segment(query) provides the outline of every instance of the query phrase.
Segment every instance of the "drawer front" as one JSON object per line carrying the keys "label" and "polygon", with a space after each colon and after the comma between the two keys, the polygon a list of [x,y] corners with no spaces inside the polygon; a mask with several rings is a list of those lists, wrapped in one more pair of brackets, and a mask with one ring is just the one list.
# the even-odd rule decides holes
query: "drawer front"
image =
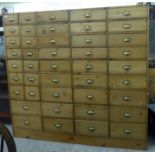
{"label": "drawer front", "polygon": [[119,88],[123,88],[122,89],[126,88],[128,89],[132,88],[143,89],[147,88],[147,84],[146,77],[144,76],[110,76],[109,80],[109,84],[110,88],[117,88],[115,89]]}
{"label": "drawer front", "polygon": [[4,19],[4,25],[12,25],[16,24],[17,26],[18,22],[18,14],[14,14],[16,13],[12,14],[8,14]]}
{"label": "drawer front", "polygon": [[103,59],[107,58],[107,48],[72,48],[72,58],[75,59]]}
{"label": "drawer front", "polygon": [[116,138],[131,139],[146,139],[147,137],[147,125],[145,124],[139,124],[133,123],[135,124],[127,123],[111,123],[110,127],[111,125],[110,132],[111,138]]}
{"label": "drawer front", "polygon": [[92,136],[106,137],[108,137],[108,122],[104,121],[91,121],[81,120],[77,120],[76,119],[75,124],[76,135]]}
{"label": "drawer front", "polygon": [[41,86],[52,87],[52,88],[57,87],[71,87],[71,76],[70,74],[62,73],[64,74],[58,73],[57,74],[55,73],[53,74],[41,74]]}
{"label": "drawer front", "polygon": [[39,87],[35,87],[25,86],[25,99],[28,100],[40,100],[40,98]]}
{"label": "drawer front", "polygon": [[74,60],[73,63],[73,72],[76,73],[107,73],[107,62],[102,60]]}
{"label": "drawer front", "polygon": [[53,35],[49,36],[44,36],[38,37],[38,46],[42,46],[40,47],[45,46],[49,47],[62,46],[69,46],[69,36],[67,35]]}
{"label": "drawer front", "polygon": [[146,59],[147,57],[147,48],[145,47],[131,47],[127,48],[109,48],[109,57],[112,59]]}
{"label": "drawer front", "polygon": [[22,37],[22,46],[23,48],[27,48],[36,47],[37,45],[37,37]]}
{"label": "drawer front", "polygon": [[12,99],[23,100],[24,98],[24,90],[23,86],[16,86],[10,85],[9,88],[9,98]]}
{"label": "drawer front", "polygon": [[36,20],[35,13],[23,13],[19,14],[19,20],[21,24],[32,24],[36,23]]}
{"label": "drawer front", "polygon": [[23,68],[22,65],[22,61],[20,60],[8,60],[8,64],[7,62],[8,67],[8,71],[11,72],[22,72]]}
{"label": "drawer front", "polygon": [[49,11],[51,12],[47,11],[45,12],[38,12],[37,15],[37,22],[41,23],[45,22],[49,22],[48,23],[50,22],[57,21],[68,21],[68,12],[66,11]]}
{"label": "drawer front", "polygon": [[16,85],[20,84],[18,85],[23,85],[24,81],[23,83],[23,74],[21,73],[8,73],[8,80],[9,84],[18,84]]}
{"label": "drawer front", "polygon": [[38,57],[38,50],[36,49],[22,49],[23,57],[25,59],[37,59]]}
{"label": "drawer front", "polygon": [[35,25],[21,25],[21,35],[24,36],[33,36],[37,34],[36,27]]}
{"label": "drawer front", "polygon": [[106,18],[106,11],[103,9],[97,9],[99,10],[91,9],[86,9],[82,10],[72,10],[70,13],[71,21],[86,20],[84,21],[89,20],[101,20]]}
{"label": "drawer front", "polygon": [[39,116],[23,115],[13,115],[13,118],[14,128],[18,128],[29,129],[36,130],[40,130],[42,129],[41,124],[41,117]]}
{"label": "drawer front", "polygon": [[72,35],[72,47],[95,47],[102,46],[100,47],[106,46],[106,35]]}
{"label": "drawer front", "polygon": [[111,34],[110,36],[109,34],[109,39],[108,43],[109,41],[109,46],[127,46],[142,45],[146,45],[147,43],[147,35],[145,34]]}
{"label": "drawer front", "polygon": [[114,90],[110,90],[110,104],[113,105],[128,106],[146,106],[146,105],[148,102],[147,92],[145,91],[136,91],[124,90],[126,91],[122,90],[124,91]]}
{"label": "drawer front", "polygon": [[40,61],[40,71],[43,72],[70,72],[70,62],[68,61]]}
{"label": "drawer front", "polygon": [[39,74],[37,74],[25,73],[24,76],[24,84],[28,86],[39,86]]}
{"label": "drawer front", "polygon": [[69,88],[55,88],[41,87],[41,100],[43,101],[47,101],[62,102],[72,102],[72,90]]}
{"label": "drawer front", "polygon": [[98,87],[103,88],[107,88],[107,76],[101,75],[74,75],[73,78],[73,83],[74,87],[78,87],[85,88],[85,87],[87,88]]}
{"label": "drawer front", "polygon": [[50,118],[46,118],[46,116],[43,120],[43,122],[44,130],[49,132],[50,130],[50,132],[65,133],[73,134],[73,120],[69,119],[62,119]]}
{"label": "drawer front", "polygon": [[10,59],[21,59],[22,58],[22,54],[21,49],[6,49],[7,58]]}
{"label": "drawer front", "polygon": [[42,104],[42,108],[43,116],[59,117],[68,118],[72,118],[73,116],[73,106],[72,104],[54,103],[49,103],[43,102]]}
{"label": "drawer front", "polygon": [[39,70],[39,62],[35,60],[24,60],[24,71],[27,72],[38,72]]}
{"label": "drawer front", "polygon": [[13,25],[9,26],[5,26],[4,29],[5,36],[10,36],[19,35],[20,29],[18,28],[20,27],[16,25]]}
{"label": "drawer front", "polygon": [[147,17],[148,13],[147,7],[126,7],[122,8],[112,8],[108,10],[108,18],[113,19],[118,19],[118,18],[122,19],[125,18],[123,19],[132,18]]}
{"label": "drawer front", "polygon": [[39,59],[70,59],[70,49],[68,48],[40,48],[39,51]]}
{"label": "drawer front", "polygon": [[86,104],[84,103],[95,104],[105,104],[106,106],[107,102],[107,92],[106,90],[98,89],[74,89],[74,101],[75,103],[79,103]]}
{"label": "drawer front", "polygon": [[146,61],[109,61],[109,73],[146,73]]}
{"label": "drawer front", "polygon": [[14,48],[20,47],[20,37],[5,37],[5,41],[6,49],[7,47]]}
{"label": "drawer front", "polygon": [[90,22],[86,22],[84,23],[71,23],[71,33],[82,33],[97,32],[101,32],[99,33],[104,32],[106,31],[106,26],[105,22],[94,22],[88,23]]}
{"label": "drawer front", "polygon": [[147,119],[147,111],[146,107],[126,107],[112,106],[114,107],[110,107],[110,119],[111,121],[124,122],[129,122],[146,123]]}
{"label": "drawer front", "polygon": [[24,101],[18,101],[12,100],[10,101],[11,109],[12,113],[15,114],[33,114],[40,115],[41,113],[40,102],[36,102]]}
{"label": "drawer front", "polygon": [[84,119],[99,120],[103,120],[107,121],[108,119],[108,110],[107,106],[95,105],[87,105],[75,104],[74,111],[75,109],[75,118],[78,119]]}
{"label": "drawer front", "polygon": [[62,33],[68,33],[68,24],[64,23],[58,24],[53,24],[53,23],[49,25],[41,24],[43,25],[38,25],[37,29],[38,35],[45,35],[49,34]]}

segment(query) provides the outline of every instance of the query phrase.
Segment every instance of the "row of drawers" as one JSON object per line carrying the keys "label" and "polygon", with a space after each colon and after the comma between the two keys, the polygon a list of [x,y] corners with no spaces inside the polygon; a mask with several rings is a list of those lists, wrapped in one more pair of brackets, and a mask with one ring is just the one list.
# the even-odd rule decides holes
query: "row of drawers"
{"label": "row of drawers", "polygon": [[[110,61],[108,62],[104,60],[74,60],[72,65],[71,62],[66,60],[49,61],[41,60],[40,61],[36,60],[8,60],[7,64],[8,66],[8,71],[11,72],[49,72],[71,72],[71,67],[73,71],[73,73],[107,73],[108,67],[109,64],[109,73],[146,73],[147,63],[146,61]],[[117,69],[116,67],[117,65]]]}
{"label": "row of drawers", "polygon": [[108,59],[106,58],[113,59],[146,59],[147,55],[147,51],[146,47],[131,47],[127,48],[108,48],[110,49],[104,48],[73,48],[72,47],[71,52],[69,48],[42,48],[36,49],[38,48],[30,49],[7,49],[7,58],[10,59],[54,59],[71,59],[69,58],[76,59]]}
{"label": "row of drawers", "polygon": [[7,48],[19,48],[20,46],[23,48],[43,47],[50,47],[65,46],[69,46],[72,42],[72,47],[99,47],[97,46],[103,47],[107,46],[107,41],[108,39],[108,44],[110,47],[113,46],[129,46],[142,45],[146,45],[147,43],[147,36],[144,32],[144,34],[109,34],[108,38],[106,34],[99,34],[89,35],[91,34],[85,35],[72,35],[71,38],[71,43],[70,40],[70,36],[66,34],[67,35],[56,35],[33,37],[32,36],[26,37],[21,37],[17,36],[11,37],[5,37],[5,44]]}
{"label": "row of drawers", "polygon": [[107,23],[108,24],[106,28],[106,23],[107,22],[93,22],[75,23],[71,23],[70,27],[69,29],[69,24],[65,23],[62,23],[58,24],[58,23],[34,25],[20,25],[22,26],[17,25],[5,26],[4,28],[5,36],[13,36],[17,35],[28,36],[45,35],[59,33],[101,33],[108,31],[111,32],[118,32],[122,31],[123,32],[142,31],[146,31],[147,29],[147,24],[146,19],[142,19],[138,20],[134,20],[128,21],[130,20],[122,21],[112,21]]}
{"label": "row of drawers", "polygon": [[40,106],[40,102],[33,102],[19,101],[15,101],[11,100],[10,104],[11,104],[12,113],[15,114],[25,114],[32,115],[30,114],[40,115],[42,110],[42,115],[45,116],[49,117],[66,118],[73,118],[73,114],[76,120],[77,119],[82,119],[101,120],[108,121],[109,117],[108,116],[109,111],[110,113],[110,121],[115,122],[115,121],[122,122],[134,122],[145,123],[147,120],[147,109],[144,107],[128,107],[122,106],[121,109],[117,106],[112,106],[109,108],[106,106],[100,105],[74,104],[74,115],[73,112],[73,106],[72,104],[48,103],[45,102],[41,103],[41,108]]}
{"label": "row of drawers", "polygon": [[[113,138],[117,138],[136,139],[145,139],[146,137],[146,126],[145,124],[127,123],[116,123],[112,122],[114,123],[110,123],[110,137]],[[75,134],[77,135],[94,136],[105,137],[109,137],[109,123],[106,121],[99,121],[79,120],[75,120]],[[73,127],[73,120],[69,119],[63,119],[55,118],[43,117],[43,130],[47,132],[64,133],[74,134]],[[41,116],[35,116],[13,115],[13,120],[15,129],[16,128],[21,128],[35,130],[42,130]]]}
{"label": "row of drawers", "polygon": [[[12,14],[8,14],[4,19],[4,23],[5,25],[10,24],[19,24],[17,23],[25,24],[29,24],[46,22],[63,21],[68,21],[68,20],[72,21],[76,21],[83,20],[83,21],[90,20],[104,20],[107,18],[106,15],[106,9],[104,8],[100,9],[86,9],[80,10],[62,11],[51,11],[32,13],[28,13]],[[123,8],[119,8],[107,9],[108,12],[107,13],[109,19],[122,19],[139,18],[143,17],[146,18],[148,13],[147,12],[147,7],[125,7]],[[70,16],[70,20],[69,17],[69,15]]]}
{"label": "row of drawers", "polygon": [[[75,88],[72,93],[72,89],[68,88],[58,88],[42,87],[41,86],[40,91],[38,87],[26,86],[17,86],[10,85],[9,89],[9,93],[10,99],[22,100],[26,99],[27,100],[39,100],[57,102],[67,102],[71,103],[72,101],[72,97],[73,95],[74,102],[86,103],[103,104],[107,104],[107,91],[103,89],[96,89],[98,90],[92,89],[81,89]],[[121,104],[130,105],[143,105],[147,101],[146,97],[146,94],[142,91],[134,91],[132,94],[131,90],[127,91],[123,90],[124,91],[118,90],[119,91],[110,90],[110,102],[111,104],[115,103],[113,104],[123,105]],[[114,98],[117,101],[113,101]],[[123,93],[121,94],[119,96],[119,93]],[[143,95],[141,98],[140,95]],[[136,103],[134,102],[139,101]],[[140,101],[137,100],[140,99]],[[141,100],[144,99],[144,101]]]}

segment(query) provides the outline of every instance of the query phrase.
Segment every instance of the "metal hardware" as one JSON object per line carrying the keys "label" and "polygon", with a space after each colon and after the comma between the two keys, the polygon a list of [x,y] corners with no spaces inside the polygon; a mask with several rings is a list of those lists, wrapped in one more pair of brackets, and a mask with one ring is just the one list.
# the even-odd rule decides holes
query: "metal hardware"
{"label": "metal hardware", "polygon": [[31,83],[32,82],[35,80],[33,77],[28,77],[28,79]]}
{"label": "metal hardware", "polygon": [[25,110],[29,110],[29,107],[28,106],[24,106],[23,109]]}
{"label": "metal hardware", "polygon": [[85,52],[85,55],[88,56],[92,56],[93,54],[93,52],[89,51]]}
{"label": "metal hardware", "polygon": [[94,111],[90,110],[89,111],[88,109],[87,114],[92,115],[96,114],[95,113]]}
{"label": "metal hardware", "polygon": [[57,29],[54,27],[50,27],[49,30],[51,32],[55,31]]}
{"label": "metal hardware", "polygon": [[87,98],[91,100],[92,99],[94,99],[94,96],[92,95],[88,95]]}
{"label": "metal hardware", "polygon": [[56,56],[58,54],[54,51],[53,51],[51,52],[50,53],[51,56]]}
{"label": "metal hardware", "polygon": [[53,64],[52,63],[51,68],[56,70],[57,68],[58,70],[58,65]]}
{"label": "metal hardware", "polygon": [[94,84],[94,80],[88,79],[90,80],[86,80],[86,84]]}
{"label": "metal hardware", "polygon": [[126,38],[124,38],[123,41],[124,43],[128,43],[131,42],[132,39],[128,37]]}
{"label": "metal hardware", "polygon": [[14,18],[9,18],[8,21],[10,22],[14,22]]}
{"label": "metal hardware", "polygon": [[53,79],[52,82],[55,83],[59,83],[59,79]]}
{"label": "metal hardware", "polygon": [[91,13],[87,13],[83,16],[85,16],[85,18],[90,18],[91,17]]}
{"label": "metal hardware", "polygon": [[128,29],[132,28],[132,25],[128,24],[124,24],[123,27],[124,29]]}
{"label": "metal hardware", "polygon": [[132,99],[132,97],[130,96],[124,96],[122,99],[125,101],[131,101]]}
{"label": "metal hardware", "polygon": [[124,117],[129,118],[133,115],[130,113],[124,113]]}
{"label": "metal hardware", "polygon": [[132,134],[132,130],[128,129],[125,129],[124,132],[126,134]]}
{"label": "metal hardware", "polygon": [[15,95],[20,95],[20,91],[16,90],[14,92]]}
{"label": "metal hardware", "polygon": [[56,124],[55,125],[56,128],[61,128],[62,126],[63,125],[58,123]]}
{"label": "metal hardware", "polygon": [[93,65],[86,65],[85,69],[86,67],[86,70],[90,70],[93,69]]}
{"label": "metal hardware", "polygon": [[60,94],[56,92],[54,94],[53,92],[53,97],[59,98],[60,96]]}
{"label": "metal hardware", "polygon": [[26,17],[25,19],[26,21],[30,21],[31,19],[31,17]]}
{"label": "metal hardware", "polygon": [[16,42],[15,40],[11,40],[10,42],[13,46]]}
{"label": "metal hardware", "polygon": [[56,43],[56,41],[52,39],[53,40],[50,40],[51,45],[57,44]]}
{"label": "metal hardware", "polygon": [[11,56],[17,56],[17,53],[15,52],[10,53],[13,55]]}
{"label": "metal hardware", "polygon": [[122,15],[126,16],[130,16],[131,15],[130,11],[126,11],[122,13],[124,14]]}
{"label": "metal hardware", "polygon": [[131,85],[133,83],[131,81],[127,80],[123,81],[123,84],[126,85]]}
{"label": "metal hardware", "polygon": [[95,128],[93,127],[88,127],[88,131],[93,132],[95,132]]}
{"label": "metal hardware", "polygon": [[132,68],[132,66],[128,65],[124,65],[123,68],[124,71],[130,71]]}
{"label": "metal hardware", "polygon": [[13,77],[12,79],[15,81],[19,81],[19,77]]}
{"label": "metal hardware", "polygon": [[49,20],[53,20],[57,18],[56,17],[52,15],[53,16],[48,17]]}
{"label": "metal hardware", "polygon": [[53,109],[53,112],[56,113],[60,113],[62,111],[59,109]]}
{"label": "metal hardware", "polygon": [[91,30],[92,27],[90,25],[86,25],[85,27],[84,25],[84,30],[87,31]]}
{"label": "metal hardware", "polygon": [[24,121],[25,126],[26,125],[30,125],[30,122],[26,120],[27,121]]}
{"label": "metal hardware", "polygon": [[87,44],[91,44],[92,43],[92,39],[85,39],[85,41]]}
{"label": "metal hardware", "polygon": [[132,52],[130,51],[124,51],[123,54],[125,56],[131,56],[132,54]]}
{"label": "metal hardware", "polygon": [[28,56],[32,56],[34,54],[31,52],[27,52],[26,55]]}
{"label": "metal hardware", "polygon": [[28,28],[24,31],[29,32],[31,32],[31,30],[32,29]]}
{"label": "metal hardware", "polygon": [[12,33],[16,32],[15,31],[15,28],[11,28],[8,30]]}
{"label": "metal hardware", "polygon": [[12,67],[15,69],[19,68],[18,67],[18,65],[16,64],[12,64]]}
{"label": "metal hardware", "polygon": [[27,45],[31,45],[32,43],[32,41],[30,40],[26,40],[25,42]]}
{"label": "metal hardware", "polygon": [[35,96],[35,93],[33,92],[29,92],[30,97],[31,96]]}
{"label": "metal hardware", "polygon": [[35,68],[34,67],[34,65],[32,64],[28,64],[27,67],[31,69]]}

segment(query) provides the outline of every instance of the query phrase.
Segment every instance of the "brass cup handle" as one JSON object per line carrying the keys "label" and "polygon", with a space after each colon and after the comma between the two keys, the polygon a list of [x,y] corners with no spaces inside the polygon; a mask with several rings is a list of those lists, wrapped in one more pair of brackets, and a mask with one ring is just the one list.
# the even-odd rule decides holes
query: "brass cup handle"
{"label": "brass cup handle", "polygon": [[19,68],[18,67],[18,65],[16,64],[12,64],[12,67],[15,69]]}
{"label": "brass cup handle", "polygon": [[131,85],[133,83],[131,81],[127,80],[123,81],[123,84],[126,85]]}
{"label": "brass cup handle", "polygon": [[124,115],[123,113],[124,117],[129,118],[133,115],[130,113],[124,113]]}
{"label": "brass cup handle", "polygon": [[62,124],[56,123],[55,126],[57,128],[61,128],[62,126]]}
{"label": "brass cup handle", "polygon": [[93,127],[88,127],[88,131],[93,132],[95,132],[95,128]]}
{"label": "brass cup handle", "polygon": [[124,38],[123,41],[125,43],[130,43],[132,39],[128,37],[126,38]]}
{"label": "brass cup handle", "polygon": [[32,64],[28,64],[27,67],[31,69],[35,68],[34,67],[34,65]]}
{"label": "brass cup handle", "polygon": [[26,17],[25,20],[27,21],[29,21],[33,18],[29,17]]}
{"label": "brass cup handle", "polygon": [[130,71],[132,68],[132,66],[128,65],[124,65],[123,68],[124,71]]}
{"label": "brass cup handle", "polygon": [[10,42],[13,46],[16,42],[15,40],[11,40]]}
{"label": "brass cup handle", "polygon": [[88,56],[92,56],[94,54],[90,51],[88,51],[84,53],[86,54],[84,55]]}
{"label": "brass cup handle", "polygon": [[87,114],[92,115],[96,114],[95,113],[94,111],[90,110],[89,111],[88,109]]}
{"label": "brass cup handle", "polygon": [[28,81],[32,82],[36,80],[32,77],[28,77]]}
{"label": "brass cup handle", "polygon": [[85,43],[90,44],[92,43],[92,39],[85,39]]}
{"label": "brass cup handle", "polygon": [[124,29],[128,29],[132,28],[132,25],[128,24],[124,24],[123,27]]}
{"label": "brass cup handle", "polygon": [[26,55],[29,56],[33,56],[33,53],[31,52],[27,52]]}
{"label": "brass cup handle", "polygon": [[24,121],[25,126],[26,125],[30,125],[30,121],[26,121],[28,120]]}
{"label": "brass cup handle", "polygon": [[60,94],[58,93],[53,93],[53,97],[58,98],[60,97]]}
{"label": "brass cup handle", "polygon": [[57,53],[53,51],[51,52],[50,53],[51,56],[56,56],[57,54]]}
{"label": "brass cup handle", "polygon": [[53,16],[48,17],[49,20],[55,20],[56,18],[56,17],[52,15]]}
{"label": "brass cup handle", "polygon": [[93,65],[86,65],[85,69],[86,67],[86,70],[90,70],[93,69]]}
{"label": "brass cup handle", "polygon": [[56,70],[57,68],[58,70],[58,65],[53,64],[52,63],[51,68]]}
{"label": "brass cup handle", "polygon": [[54,27],[50,27],[49,30],[51,32],[55,31],[57,29]]}
{"label": "brass cup handle", "polygon": [[10,22],[14,22],[14,18],[9,18],[8,21]]}
{"label": "brass cup handle", "polygon": [[83,16],[86,18],[90,18],[91,17],[91,13],[87,13]]}
{"label": "brass cup handle", "polygon": [[88,79],[90,80],[86,80],[86,84],[91,84],[89,85],[94,84],[94,80]]}
{"label": "brass cup handle", "polygon": [[131,101],[132,99],[132,97],[130,96],[124,96],[122,99],[125,101]]}
{"label": "brass cup handle", "polygon": [[123,54],[125,56],[131,56],[132,54],[132,52],[130,51],[124,51]]}
{"label": "brass cup handle", "polygon": [[59,79],[53,79],[52,82],[55,83],[59,83]]}
{"label": "brass cup handle", "polygon": [[35,93],[33,92],[29,92],[30,97],[31,96],[35,96]]}
{"label": "brass cup handle", "polygon": [[87,26],[84,26],[84,30],[87,31],[91,30],[93,28],[89,25],[85,25]]}
{"label": "brass cup handle", "polygon": [[52,45],[56,44],[56,40],[52,39],[53,40],[50,40],[51,45]]}
{"label": "brass cup handle", "polygon": [[91,100],[95,98],[94,97],[93,95],[88,95],[87,98]]}
{"label": "brass cup handle", "polygon": [[132,134],[132,130],[128,129],[125,129],[124,132],[126,134]]}
{"label": "brass cup handle", "polygon": [[11,55],[13,56],[17,56],[17,53],[16,52],[12,52]]}
{"label": "brass cup handle", "polygon": [[20,91],[16,90],[14,92],[15,95],[20,95]]}
{"label": "brass cup handle", "polygon": [[27,45],[31,45],[32,43],[32,41],[30,40],[26,40],[25,42]]}
{"label": "brass cup handle", "polygon": [[60,113],[62,111],[59,109],[53,109],[53,112],[56,113]]}
{"label": "brass cup handle", "polygon": [[24,111],[25,110],[29,110],[29,107],[27,106],[23,106]]}
{"label": "brass cup handle", "polygon": [[9,32],[14,33],[15,32],[15,28],[11,28],[10,27]]}
{"label": "brass cup handle", "polygon": [[19,77],[13,77],[12,79],[15,81],[19,81]]}
{"label": "brass cup handle", "polygon": [[30,31],[31,33],[31,29],[29,28],[28,27],[25,31],[29,33]]}
{"label": "brass cup handle", "polygon": [[124,11],[123,14],[125,16],[130,16],[131,14],[131,12],[129,11]]}

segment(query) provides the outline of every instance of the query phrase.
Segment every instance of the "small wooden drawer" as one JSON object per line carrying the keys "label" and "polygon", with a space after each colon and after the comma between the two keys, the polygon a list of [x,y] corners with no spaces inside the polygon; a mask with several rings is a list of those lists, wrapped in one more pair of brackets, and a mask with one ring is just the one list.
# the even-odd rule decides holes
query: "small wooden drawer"
{"label": "small wooden drawer", "polygon": [[145,47],[130,47],[128,48],[109,48],[109,58],[112,59],[147,59],[147,48]]}
{"label": "small wooden drawer", "polygon": [[27,48],[36,47],[37,45],[37,37],[22,37],[22,46],[23,48]]}
{"label": "small wooden drawer", "polygon": [[44,117],[43,120],[43,126],[45,131],[51,132],[62,133],[66,133],[73,134],[73,120],[69,119],[64,119],[50,118]]}
{"label": "small wooden drawer", "polygon": [[146,61],[109,61],[109,73],[128,73],[126,74],[131,73],[137,73],[135,74],[142,73],[146,73],[146,68],[147,66]]}
{"label": "small wooden drawer", "polygon": [[40,115],[41,113],[40,102],[36,102],[24,101],[18,101],[12,100],[10,101],[11,109],[13,114],[33,114]]}
{"label": "small wooden drawer", "polygon": [[68,61],[47,61],[41,60],[40,63],[40,71],[43,72],[70,72],[70,62]]}
{"label": "small wooden drawer", "polygon": [[51,23],[55,21],[68,21],[68,12],[66,11],[47,11],[45,12],[38,12],[37,15],[37,22],[40,23],[47,23],[45,22],[50,23]]}
{"label": "small wooden drawer", "polygon": [[71,104],[55,103],[50,103],[42,102],[42,110],[43,116],[59,117],[68,118],[72,118],[73,116],[73,105]]}
{"label": "small wooden drawer", "polygon": [[99,32],[101,33],[106,31],[106,26],[105,22],[90,22],[92,23],[88,22],[84,22],[86,23],[71,23],[71,33],[90,33],[88,32],[93,33],[91,32],[95,33]]}
{"label": "small wooden drawer", "polygon": [[24,90],[23,86],[16,86],[10,85],[9,88],[9,98],[12,99],[23,100],[24,98]]}
{"label": "small wooden drawer", "polygon": [[148,138],[146,137],[147,133],[146,135],[147,131],[147,126],[146,124],[126,123],[120,123],[116,122],[118,123],[111,123],[110,126],[110,132],[111,138],[116,138],[131,139],[144,139]]}
{"label": "small wooden drawer", "polygon": [[45,87],[41,87],[41,100],[44,101],[48,101],[53,102],[51,101],[56,102],[72,102],[72,92],[71,88],[55,88]]}
{"label": "small wooden drawer", "polygon": [[52,74],[41,74],[41,86],[52,87],[52,88],[56,87],[54,88],[59,87],[71,87],[71,75],[67,73],[54,73]]}
{"label": "small wooden drawer", "polygon": [[107,62],[103,60],[74,60],[73,63],[73,72],[76,73],[107,73]]}
{"label": "small wooden drawer", "polygon": [[42,130],[41,119],[41,117],[39,116],[25,115],[13,115],[12,119],[13,117],[14,128],[20,128],[27,129],[38,130]]}
{"label": "small wooden drawer", "polygon": [[110,120],[113,122],[129,122],[146,123],[147,119],[147,108],[145,107],[127,107],[123,106],[125,107],[121,106],[122,107],[118,106],[111,106],[110,109]]}
{"label": "small wooden drawer", "polygon": [[6,47],[15,48],[21,47],[20,46],[20,37],[13,36],[15,37],[5,37],[5,43]]}
{"label": "small wooden drawer", "polygon": [[74,101],[75,103],[79,103],[86,104],[86,103],[93,104],[105,104],[106,106],[107,102],[107,91],[103,89],[104,90],[100,89],[74,89]]}
{"label": "small wooden drawer", "polygon": [[142,45],[146,45],[147,43],[147,35],[145,34],[110,34],[109,37],[109,39],[108,43],[110,47],[113,46],[127,46]]}
{"label": "small wooden drawer", "polygon": [[107,137],[108,137],[108,122],[104,121],[93,121],[81,120],[77,120],[76,119],[75,124],[76,135],[91,136]]}
{"label": "small wooden drawer", "polygon": [[38,50],[36,49],[22,49],[23,57],[23,59],[37,59],[38,57]]}
{"label": "small wooden drawer", "polygon": [[95,105],[89,105],[79,104],[75,104],[74,110],[75,112],[75,119],[81,119],[79,120],[84,119],[98,120],[102,120],[107,121],[108,119],[108,110],[107,106]]}
{"label": "small wooden drawer", "polygon": [[4,21],[4,25],[14,25],[14,24],[18,25],[18,14],[14,13],[13,14],[9,14],[6,16],[4,16],[4,20],[2,21]]}
{"label": "small wooden drawer", "polygon": [[38,46],[45,47],[43,46],[48,47],[63,46],[69,46],[69,36],[67,35],[52,35],[50,36],[39,36],[38,39]]}
{"label": "small wooden drawer", "polygon": [[108,31],[113,32],[121,32],[119,31],[125,32],[140,31],[146,31],[147,29],[147,20],[145,19],[137,19],[139,20],[135,19],[137,20],[132,20],[118,21],[114,21],[108,22]]}
{"label": "small wooden drawer", "polygon": [[68,48],[39,48],[39,59],[70,59],[70,49]]}
{"label": "small wooden drawer", "polygon": [[49,34],[62,33],[68,33],[68,24],[64,23],[58,24],[51,23],[53,24],[48,25],[50,24],[42,25],[44,24],[38,25],[37,29],[38,35],[45,35]]}
{"label": "small wooden drawer", "polygon": [[110,90],[110,105],[114,105],[127,106],[146,106],[148,102],[147,96],[147,92],[145,91],[137,91],[125,90],[121,91],[117,90]]}
{"label": "small wooden drawer", "polygon": [[19,20],[21,24],[32,24],[36,23],[36,20],[35,13],[20,13],[19,16]]}
{"label": "small wooden drawer", "polygon": [[21,73],[8,73],[8,80],[9,84],[16,84],[19,85],[17,84],[22,85],[24,84],[23,79],[23,74]]}
{"label": "small wooden drawer", "polygon": [[21,25],[21,35],[24,36],[33,36],[37,34],[37,29],[35,25]]}
{"label": "small wooden drawer", "polygon": [[12,36],[19,35],[20,31],[19,26],[15,25],[10,25],[12,26],[5,26],[4,29],[5,36]]}
{"label": "small wooden drawer", "polygon": [[103,88],[107,88],[107,76],[103,75],[74,75],[73,78],[73,83],[74,87],[77,87],[86,88],[84,87],[89,88],[98,87]]}
{"label": "small wooden drawer", "polygon": [[40,100],[40,98],[39,87],[35,87],[25,86],[25,96],[26,100]]}
{"label": "small wooden drawer", "polygon": [[144,76],[121,76],[117,75],[119,76],[110,76],[109,81],[109,87],[112,88],[116,89],[121,88],[121,89],[128,88],[126,89],[134,88],[141,89],[145,89],[147,88],[147,84],[146,77]]}
{"label": "small wooden drawer", "polygon": [[143,6],[145,7],[128,7],[118,8],[114,8],[108,9],[108,18],[113,19],[121,19],[125,18],[123,19],[134,18],[147,17],[148,13],[148,11],[147,7]]}
{"label": "small wooden drawer", "polygon": [[70,13],[71,21],[86,20],[84,21],[89,20],[104,20],[106,17],[106,13],[105,9],[84,9],[82,10],[72,10]]}
{"label": "small wooden drawer", "polygon": [[72,48],[72,58],[75,59],[106,59],[107,57],[107,48]]}
{"label": "small wooden drawer", "polygon": [[39,62],[36,60],[24,60],[24,71],[27,72],[38,72],[39,70]]}
{"label": "small wooden drawer", "polygon": [[8,60],[8,64],[7,62],[8,67],[8,71],[11,72],[22,72],[23,69],[22,64],[22,60]]}
{"label": "small wooden drawer", "polygon": [[25,73],[24,76],[24,84],[28,86],[39,86],[39,75],[37,74]]}
{"label": "small wooden drawer", "polygon": [[96,47],[100,46],[101,47],[106,46],[106,35],[72,35],[72,47]]}
{"label": "small wooden drawer", "polygon": [[21,59],[22,58],[22,54],[21,49],[6,49],[7,53],[6,51],[7,55],[7,58],[10,59]]}

